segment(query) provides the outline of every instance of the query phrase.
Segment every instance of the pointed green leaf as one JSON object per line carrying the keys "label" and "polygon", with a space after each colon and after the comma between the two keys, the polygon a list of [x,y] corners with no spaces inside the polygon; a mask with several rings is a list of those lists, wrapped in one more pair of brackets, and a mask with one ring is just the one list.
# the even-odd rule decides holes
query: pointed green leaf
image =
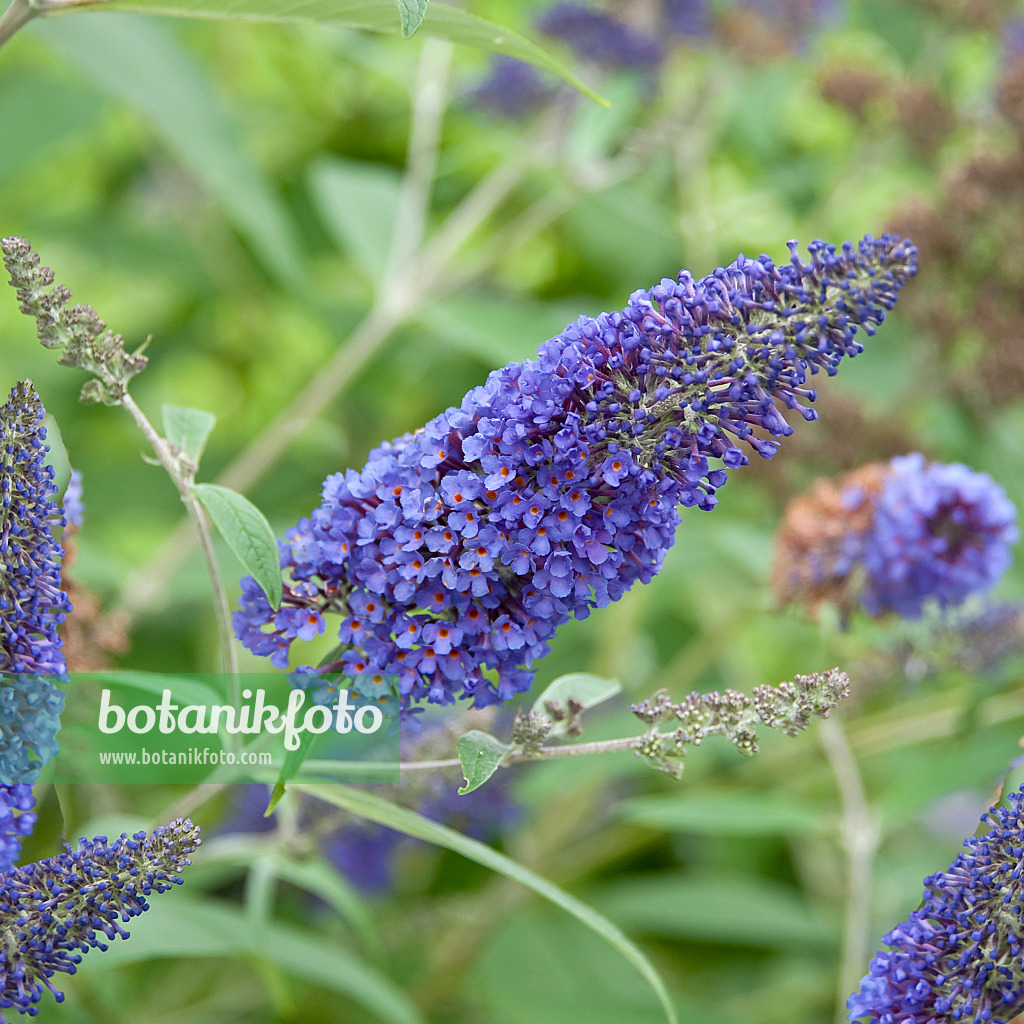
{"label": "pointed green leaf", "polygon": [[622,688],[618,680],[604,678],[588,673],[579,672],[566,674],[554,680],[535,701],[532,710],[545,715],[552,720],[553,725],[549,735],[562,735],[565,731],[568,720],[555,721],[546,709],[546,703],[553,702],[567,707],[569,698],[576,699],[586,710],[618,694]]}
{"label": "pointed green leaf", "polygon": [[397,0],[401,19],[402,35],[407,38],[411,37],[419,27],[425,17],[429,0]]}
{"label": "pointed green leaf", "polygon": [[282,602],[283,590],[278,549],[272,529],[260,510],[240,494],[222,486],[211,484],[195,484],[193,491],[241,563],[263,590],[272,608],[278,608]]}
{"label": "pointed green leaf", "polygon": [[[257,22],[313,23],[396,34],[405,31],[404,18],[396,11],[395,0],[83,0],[76,8],[94,7],[114,11],[130,11],[157,15]],[[587,86],[560,61],[524,37],[504,27],[450,5],[434,1],[426,9],[422,22],[422,30],[430,35],[520,59],[552,73],[592,99],[607,106],[607,102]],[[406,6],[417,7],[423,0],[401,0]]]}
{"label": "pointed green leaf", "polygon": [[294,778],[298,773],[309,753],[311,747],[318,736],[315,732],[307,731],[300,735],[299,744],[295,750],[287,749],[284,756],[279,774],[272,791],[264,817],[270,817],[285,792],[285,783]]}
{"label": "pointed green leaf", "polygon": [[457,744],[457,751],[467,785],[459,790],[459,795],[464,795],[478,788],[492,776],[511,749],[492,735],[474,729],[460,737]]}
{"label": "pointed green leaf", "polygon": [[482,843],[467,837],[405,808],[399,807],[373,794],[345,786],[309,786],[292,784],[289,789],[304,793],[377,823],[450,850],[524,885],[572,915],[615,948],[641,975],[654,991],[670,1024],[677,1024],[677,1017],[663,982],[646,956],[616,925],[548,880],[536,874],[521,864]]}
{"label": "pointed green leaf", "polygon": [[208,438],[216,422],[216,417],[208,411],[187,407],[164,405],[162,409],[162,419],[165,437],[169,442],[189,455],[198,466]]}

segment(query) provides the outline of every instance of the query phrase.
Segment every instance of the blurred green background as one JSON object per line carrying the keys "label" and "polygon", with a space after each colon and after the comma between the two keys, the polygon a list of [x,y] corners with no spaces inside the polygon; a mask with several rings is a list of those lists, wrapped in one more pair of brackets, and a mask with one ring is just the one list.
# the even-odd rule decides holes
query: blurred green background
{"label": "blurred green background", "polygon": [[[713,514],[687,510],[663,574],[610,608],[562,630],[537,682],[582,669],[621,679],[626,695],[590,723],[586,739],[629,734],[628,703],[666,687],[677,698],[694,689],[751,688],[839,664],[854,677],[855,696],[841,716],[880,838],[859,897],[872,944],[919,902],[922,878],[949,863],[1020,751],[1023,682],[1014,656],[970,673],[926,656],[936,645],[926,625],[857,619],[843,635],[776,607],[768,586],[773,536],[787,500],[821,477],[912,450],[991,473],[1019,508],[1024,500],[1024,44],[1014,50],[1013,24],[1024,12],[1008,0],[849,0],[795,27],[777,16],[801,4],[712,4],[706,33],[671,36],[652,1],[611,4],[613,13],[662,36],[667,55],[657,74],[582,63],[531,27],[542,3],[476,0],[469,9],[538,40],[613,103],[607,109],[564,87],[534,116],[508,121],[473,108],[472,93],[489,67],[484,53],[419,35],[408,41],[331,28],[186,21],[92,12],[33,23],[0,51],[0,234],[25,236],[58,277],[134,347],[151,334],[150,364],[132,394],[157,422],[161,403],[203,407],[218,416],[199,479],[228,479],[265,511],[278,535],[315,507],[326,474],[362,464],[368,449],[455,404],[494,367],[525,357],[577,316],[622,307],[629,294],[685,267],[701,275],[743,253],[787,259],[786,239],[841,241],[890,230],[908,234],[922,247],[921,272],[863,356],[820,385],[819,423],[799,423],[774,460],[733,473]],[[39,1019],[66,1022],[425,1022],[507,1024],[661,1020],[654,998],[627,963],[575,921],[455,855],[405,847],[388,891],[365,897],[332,871],[296,825],[268,838],[211,840],[182,889],[161,899],[110,952],[89,954],[60,1008],[47,998]],[[501,840],[505,851],[597,907],[642,944],[665,978],[684,1022],[826,1023],[868,963],[842,951],[847,908],[845,838],[858,821],[815,729],[795,741],[770,735],[752,761],[713,740],[692,753],[682,782],[657,775],[626,754],[515,768],[506,774],[524,816]],[[202,565],[194,554],[179,565],[181,504],[122,410],[77,404],[81,376],[54,364],[9,290],[0,300],[0,368],[7,383],[31,377],[85,483],[86,522],[76,539],[75,581],[130,618],[131,647],[115,663],[154,671],[215,669],[218,655]],[[154,818],[181,793],[81,788],[45,800],[27,857],[51,854],[63,820],[73,838],[104,822],[117,832]],[[228,805],[223,795],[194,813],[211,837]],[[1012,570],[998,595],[1020,600],[1024,578]],[[226,548],[222,562],[233,601],[239,573]]]}

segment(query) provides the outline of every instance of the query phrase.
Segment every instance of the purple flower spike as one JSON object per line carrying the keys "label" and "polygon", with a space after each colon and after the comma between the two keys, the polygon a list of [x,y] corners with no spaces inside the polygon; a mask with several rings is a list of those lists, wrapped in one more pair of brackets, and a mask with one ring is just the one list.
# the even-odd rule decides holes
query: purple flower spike
{"label": "purple flower spike", "polygon": [[0,565],[0,672],[62,672],[66,669],[56,629],[70,608],[67,596],[60,589],[60,567],[63,550],[51,535],[51,526],[64,526],[64,519],[56,497],[53,468],[43,463],[48,450],[45,429],[40,424],[45,412],[29,381],[15,385],[6,404],[0,408]]}
{"label": "purple flower spike", "polygon": [[35,782],[40,766],[56,753],[59,715],[63,707],[63,694],[48,676],[64,674],[66,667],[57,630],[71,606],[67,596],[60,588],[62,548],[52,537],[51,528],[64,525],[50,466],[43,464],[47,452],[45,428],[41,426],[44,410],[29,381],[16,385],[0,411],[0,787]]}
{"label": "purple flower spike", "polygon": [[886,1024],[939,1024],[950,1020],[969,1024],[1008,1024],[1024,1007],[1024,892],[1024,788],[1009,796],[1009,807],[993,807],[981,820],[993,826],[986,834],[965,840],[966,853],[961,853],[948,869],[925,879],[924,905],[882,939],[892,949],[876,953],[858,992],[848,998],[849,1020]]}
{"label": "purple flower spike", "polygon": [[[396,674],[405,707],[424,700],[445,704],[467,696],[479,707],[508,699],[532,685],[531,663],[543,656],[558,625],[620,598],[633,584],[652,580],[674,540],[679,505],[711,509],[728,470],[747,463],[741,442],[768,458],[791,429],[779,407],[813,420],[814,391],[803,386],[811,373],[835,373],[841,358],[861,352],[856,330],[872,333],[915,268],[915,248],[891,235],[837,247],[816,241],[808,264],[797,256],[777,267],[768,256],[738,261],[698,281],[686,271],[632,297],[623,311],[582,318],[540,347],[538,359],[509,364],[423,428],[371,451],[366,467],[328,477],[320,507],[286,534],[281,563],[288,576],[283,608],[341,617],[343,646],[325,672]],[[306,619],[270,608],[260,588],[247,577],[233,624],[247,648],[283,668]]]}
{"label": "purple flower spike", "polygon": [[94,948],[106,950],[108,941],[129,936],[121,924],[149,909],[147,899],[153,892],[160,894],[183,882],[179,872],[190,863],[188,856],[200,846],[199,829],[187,819],[179,819],[148,834],[141,832],[109,842],[106,837],[79,841],[78,847],[48,859],[12,869],[0,875],[0,1019],[0,1024],[6,1024],[2,1011],[12,1008],[23,1014],[35,1015],[45,987],[61,1002],[64,996],[50,981],[55,973],[75,974],[83,954]]}

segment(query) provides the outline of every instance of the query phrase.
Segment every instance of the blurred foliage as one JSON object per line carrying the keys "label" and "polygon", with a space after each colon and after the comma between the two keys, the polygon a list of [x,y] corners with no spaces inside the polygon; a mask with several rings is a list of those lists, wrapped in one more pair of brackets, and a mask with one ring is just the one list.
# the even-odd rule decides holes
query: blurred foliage
{"label": "blurred foliage", "polygon": [[[842,799],[816,728],[796,741],[769,735],[752,761],[713,740],[691,755],[681,783],[659,776],[625,754],[515,767],[508,774],[525,816],[503,839],[504,852],[607,914],[652,955],[686,1022],[721,1020],[823,1024],[860,975],[879,937],[919,902],[923,876],[947,866],[1019,753],[1024,724],[1020,663],[925,659],[935,640],[927,625],[857,619],[844,635],[775,609],[768,588],[772,538],[786,501],[817,478],[912,450],[989,472],[1024,506],[1024,382],[1021,327],[1022,131],[1002,30],[1020,12],[1010,0],[853,0],[795,38],[735,6],[717,5],[709,36],[672,38],[660,76],[578,69],[613,105],[606,109],[565,88],[531,120],[502,122],[472,108],[467,99],[488,68],[484,53],[421,37],[405,40],[321,27],[192,22],[92,13],[32,23],[0,52],[0,233],[25,236],[63,281],[133,345],[152,334],[149,366],[132,393],[154,418],[162,403],[205,408],[217,416],[199,478],[212,483],[261,437],[285,442],[278,458],[262,447],[231,482],[262,508],[279,534],[314,507],[326,474],[361,464],[371,446],[424,423],[505,361],[527,357],[577,315],[622,307],[629,293],[685,268],[702,274],[744,252],[785,258],[784,242],[904,230],[923,246],[920,276],[863,356],[821,385],[820,422],[798,426],[774,460],[733,474],[713,515],[688,510],[663,573],[612,607],[562,630],[539,681],[580,670],[621,679],[626,694],[588,722],[587,740],[630,734],[628,704],[657,690],[742,689],[841,664],[856,690],[841,718],[881,834],[871,873],[869,948],[840,983],[845,905]],[[361,896],[294,829],[275,840],[214,838],[228,801],[223,794],[195,812],[209,839],[180,890],[132,925],[132,939],[91,957],[40,1019],[83,1024],[218,1022],[651,1022],[661,1019],[653,996],[613,950],[523,889],[443,850],[403,848],[388,892]],[[117,663],[153,671],[210,669],[218,654],[199,557],[179,565],[181,504],[120,409],[78,406],[79,375],[54,365],[9,293],[0,303],[3,379],[32,378],[85,484],[86,522],[76,538],[75,582],[130,619],[131,647]],[[29,859],[52,853],[63,821],[73,836],[160,819],[181,791],[81,787],[41,792],[41,823],[25,851]],[[567,55],[530,29],[541,3],[477,0],[469,8]],[[658,27],[656,4],[638,0],[613,6],[638,27]],[[1024,577],[1012,570],[999,595],[1021,599]]]}

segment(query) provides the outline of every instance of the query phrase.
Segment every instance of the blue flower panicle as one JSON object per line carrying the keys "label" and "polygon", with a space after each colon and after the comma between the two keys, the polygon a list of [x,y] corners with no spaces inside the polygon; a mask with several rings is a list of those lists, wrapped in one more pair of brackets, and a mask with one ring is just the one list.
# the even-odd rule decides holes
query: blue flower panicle
{"label": "blue flower panicle", "polygon": [[546,35],[563,40],[579,58],[610,68],[650,68],[658,66],[664,58],[664,51],[660,41],[656,38],[633,28],[611,15],[574,2],[559,2],[547,9],[536,21],[537,28]]}
{"label": "blue flower panicle", "polygon": [[0,785],[0,875],[10,871],[20,856],[22,839],[31,833],[37,819],[33,812],[34,802],[31,786],[26,784]]}
{"label": "blue flower panicle", "polygon": [[813,420],[807,378],[821,370],[833,375],[843,357],[861,352],[857,328],[871,334],[894,304],[900,287],[915,271],[915,248],[892,235],[837,247],[816,241],[805,264],[791,242],[792,260],[778,266],[768,257],[744,258],[699,280],[685,271],[633,296],[623,311],[582,318],[540,347],[537,359],[507,365],[426,426],[371,451],[365,468],[327,477],[320,507],[286,534],[280,553],[288,579],[281,608],[272,609],[251,577],[242,581],[241,610],[234,616],[235,631],[249,650],[284,668],[292,641],[321,635],[331,614],[341,617],[338,650],[324,672],[397,674],[405,708],[423,700],[445,704],[466,696],[478,707],[513,697],[532,683],[531,663],[545,654],[557,626],[620,598],[633,584],[652,580],[674,540],[679,505],[711,509],[727,471],[748,463],[742,443],[768,458],[791,429],[779,406]]}
{"label": "blue flower panicle", "polygon": [[920,618],[929,602],[947,610],[969,597],[986,593],[998,582],[1011,563],[1011,546],[1017,541],[1016,510],[1001,487],[991,477],[960,464],[930,463],[918,452],[883,463],[871,463],[838,478],[818,481],[810,491],[791,501],[777,535],[773,587],[782,602],[800,601],[813,611],[826,599],[848,614],[859,604],[875,617],[892,611],[908,619]]}
{"label": "blue flower panicle", "polygon": [[1008,797],[1008,806],[991,808],[981,821],[993,826],[986,834],[965,840],[966,853],[960,853],[948,869],[926,878],[923,905],[881,940],[892,948],[876,954],[858,992],[848,999],[849,1020],[896,1024],[935,1024],[949,1020],[984,1024],[1008,1024],[1024,1007],[1024,787]]}
{"label": "blue flower panicle", "polygon": [[0,876],[0,920],[6,923],[0,931],[0,1024],[6,1024],[2,1011],[10,1008],[34,1016],[45,988],[61,1002],[64,996],[50,981],[55,973],[75,974],[83,954],[94,948],[106,950],[108,941],[129,936],[121,924],[149,909],[147,898],[154,892],[159,894],[182,882],[181,872],[200,843],[199,830],[189,819],[178,819],[168,825],[108,842],[105,836],[79,841],[78,847],[48,859],[9,870]]}
{"label": "blue flower panicle", "polygon": [[0,412],[0,786],[35,782],[40,768],[57,750],[56,736],[65,697],[48,675],[60,676],[67,670],[57,630],[71,606],[67,596],[60,588],[62,548],[50,531],[66,524],[56,497],[53,468],[43,462],[48,451],[45,428],[40,425],[45,412],[30,382],[17,383]]}
{"label": "blue flower panicle", "polygon": [[51,528],[65,525],[55,488],[53,468],[43,463],[48,450],[45,428],[40,425],[45,412],[29,380],[15,385],[6,404],[0,407],[0,566],[0,672],[64,672],[64,663],[57,631],[70,607],[67,596],[60,589],[60,567],[63,550],[51,534]]}
{"label": "blue flower panicle", "polygon": [[864,538],[861,559],[868,576],[861,603],[875,616],[890,609],[907,618],[920,617],[927,601],[935,600],[942,608],[961,603],[968,595],[985,593],[996,584],[1011,564],[1011,547],[1019,538],[1015,508],[1002,488],[987,474],[976,472],[961,464],[929,464],[919,452],[891,460],[889,476],[876,500],[874,522],[870,534]]}

